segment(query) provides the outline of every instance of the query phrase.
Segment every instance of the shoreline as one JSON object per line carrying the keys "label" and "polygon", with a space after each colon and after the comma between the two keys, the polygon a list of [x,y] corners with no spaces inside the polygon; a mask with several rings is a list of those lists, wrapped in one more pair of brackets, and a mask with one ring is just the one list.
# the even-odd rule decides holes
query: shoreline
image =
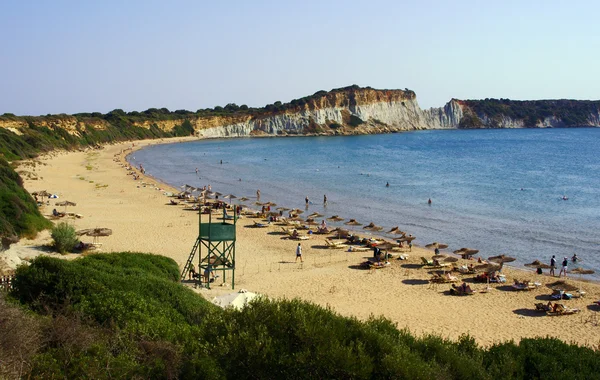
{"label": "shoreline", "polygon": [[[244,288],[275,298],[298,298],[331,308],[337,313],[362,319],[382,315],[417,335],[433,333],[446,338],[455,339],[467,332],[484,346],[513,339],[517,341],[524,337],[553,336],[582,345],[595,346],[600,340],[600,332],[590,321],[599,309],[590,304],[600,297],[600,284],[592,282],[569,280],[582,286],[588,293],[586,298],[565,301],[566,306],[579,308],[583,311],[576,315],[556,317],[542,317],[533,310],[536,302],[548,302],[546,296],[552,292],[543,285],[559,279],[547,275],[541,276],[524,269],[505,266],[504,272],[509,280],[506,284],[492,285],[494,289],[487,293],[464,297],[447,295],[450,284],[430,285],[428,269],[419,268],[420,256],[431,258],[433,251],[415,245],[405,261],[393,260],[389,268],[372,272],[352,268],[371,252],[347,252],[322,248],[324,235],[316,235],[303,243],[305,264],[293,263],[296,241],[284,239],[280,227],[252,228],[253,218],[243,218],[238,221],[236,250],[237,254],[236,289]],[[83,152],[56,152],[34,159],[44,164],[34,167],[38,180],[25,179],[25,188],[30,192],[44,188],[60,195],[59,201],[67,199],[79,204],[69,210],[82,214],[83,219],[68,219],[77,229],[103,227],[113,229],[113,235],[101,238],[102,252],[121,251],[135,251],[161,254],[173,258],[181,267],[187,258],[197,235],[197,214],[168,204],[168,199],[158,189],[176,192],[180,191],[155,178],[145,175],[135,182],[125,171],[126,156],[148,145],[194,141],[198,137],[136,141],[132,151],[126,154],[122,151],[132,142],[105,145],[102,149]],[[25,259],[38,246],[49,243],[49,234],[44,233],[34,240],[24,240],[17,245]],[[543,286],[529,292],[519,292],[507,289],[514,278],[539,281]],[[209,299],[232,290],[228,287],[213,286],[212,290],[198,290]],[[53,206],[45,206],[42,211],[46,216]],[[477,291],[486,285],[471,284]]]}

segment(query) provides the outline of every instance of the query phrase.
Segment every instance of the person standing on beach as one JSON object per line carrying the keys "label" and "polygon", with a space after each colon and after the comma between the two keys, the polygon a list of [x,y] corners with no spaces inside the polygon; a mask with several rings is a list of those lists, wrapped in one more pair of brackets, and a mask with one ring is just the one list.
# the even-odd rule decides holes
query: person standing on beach
{"label": "person standing on beach", "polygon": [[295,262],[297,262],[298,258],[299,258],[302,264],[303,261],[302,254],[302,250],[301,243],[298,243],[296,250],[296,258]]}
{"label": "person standing on beach", "polygon": [[257,189],[256,193],[257,197],[257,201],[260,201],[260,196],[261,192],[260,194],[260,189]]}
{"label": "person standing on beach", "polygon": [[564,274],[565,278],[567,278],[568,262],[568,258],[566,257],[565,256],[562,262],[562,268],[560,272],[559,271],[559,276],[560,278],[564,271]]}
{"label": "person standing on beach", "polygon": [[556,262],[555,255],[553,255],[550,261],[550,272],[548,273],[552,276],[555,276]]}
{"label": "person standing on beach", "polygon": [[305,200],[306,207],[308,207],[310,201],[309,200],[308,195],[307,197],[306,195]]}

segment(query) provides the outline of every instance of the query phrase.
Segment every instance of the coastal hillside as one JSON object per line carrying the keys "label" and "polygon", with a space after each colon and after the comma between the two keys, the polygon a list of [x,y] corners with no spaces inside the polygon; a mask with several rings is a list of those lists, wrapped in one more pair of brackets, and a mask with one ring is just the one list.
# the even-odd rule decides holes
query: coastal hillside
{"label": "coastal hillside", "polygon": [[0,330],[0,378],[94,378],[221,379],[270,378],[435,379],[517,379],[550,378],[587,379],[597,377],[600,366],[597,351],[548,337],[495,344],[486,348],[478,346],[472,337],[464,335],[455,342],[433,335],[414,336],[383,317],[372,317],[365,321],[342,316],[329,309],[298,300],[278,300],[260,299],[241,310],[218,308],[178,282],[179,268],[173,259],[155,255],[116,252],[109,254],[96,254],[69,261],[46,257],[36,258],[30,265],[18,268],[13,290],[7,295],[0,294],[0,320],[5,328]]}
{"label": "coastal hillside", "polygon": [[[194,111],[151,108],[142,112],[116,109],[105,114],[97,112],[70,115],[20,116],[6,113],[0,116],[0,157],[10,162],[33,157],[57,149],[73,150],[122,141],[189,136],[209,138],[259,136],[320,135],[343,135],[389,133],[414,130],[437,129],[511,128],[600,126],[600,101],[551,100],[535,101],[513,101],[505,99],[465,100],[453,99],[443,107],[423,110],[419,107],[415,93],[410,90],[382,90],[354,85],[329,91],[322,91],[285,103],[279,101],[261,108],[253,108],[243,105],[230,104]],[[3,215],[17,215],[17,218],[3,218],[0,237],[28,230],[16,225],[28,214],[18,202],[4,202]],[[1,179],[4,183],[11,169],[7,166]],[[26,217],[40,218],[34,214]]]}
{"label": "coastal hillside", "polygon": [[[293,100],[288,103],[276,102],[261,108],[251,108],[245,105],[230,104],[195,111],[152,108],[142,112],[116,109],[106,114],[95,112],[70,115],[20,116],[5,114],[0,117],[0,130],[22,137],[25,143],[43,151],[48,145],[66,148],[126,140],[193,135],[212,138],[270,135],[343,135],[385,133],[427,129],[488,128],[562,127],[600,126],[600,101],[551,100],[535,101],[513,101],[505,99],[465,100],[452,99],[443,107],[424,110],[419,107],[415,93],[410,90],[381,90],[354,85],[329,91],[319,91],[312,95]],[[5,147],[0,146],[0,152],[10,159]]]}

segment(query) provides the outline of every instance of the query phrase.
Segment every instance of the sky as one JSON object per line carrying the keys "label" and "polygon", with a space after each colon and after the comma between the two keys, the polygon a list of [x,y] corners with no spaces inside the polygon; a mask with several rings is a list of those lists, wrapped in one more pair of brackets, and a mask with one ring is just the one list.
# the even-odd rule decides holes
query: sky
{"label": "sky", "polygon": [[258,108],[277,101],[285,102],[318,92],[355,84],[384,89],[410,89],[415,91],[421,108],[440,107],[451,99],[508,98],[522,100],[549,99],[600,99],[600,29],[597,24],[600,8],[600,1],[461,1],[345,0],[235,1],[111,1],[32,1],[2,0],[0,4],[0,114],[33,115],[88,112],[108,112],[114,109],[141,111],[151,108],[185,109],[191,111],[234,103]]}

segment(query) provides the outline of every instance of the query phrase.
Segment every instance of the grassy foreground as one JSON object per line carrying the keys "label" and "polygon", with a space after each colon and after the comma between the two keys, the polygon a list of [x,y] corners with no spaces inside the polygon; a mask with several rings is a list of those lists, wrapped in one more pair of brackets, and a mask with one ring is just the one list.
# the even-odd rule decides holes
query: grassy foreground
{"label": "grassy foreground", "polygon": [[432,336],[417,338],[382,318],[373,318],[365,322],[337,315],[330,310],[298,300],[280,301],[259,300],[242,311],[221,310],[177,282],[178,268],[173,260],[160,256],[137,253],[94,254],[72,261],[40,257],[29,266],[18,268],[15,288],[6,300],[0,300],[0,378],[34,377],[38,378],[381,378],[433,379],[552,378],[591,379],[600,375],[600,355],[594,350],[567,344],[557,339],[525,339],[518,344],[506,343],[483,349],[465,335],[457,343]]}

